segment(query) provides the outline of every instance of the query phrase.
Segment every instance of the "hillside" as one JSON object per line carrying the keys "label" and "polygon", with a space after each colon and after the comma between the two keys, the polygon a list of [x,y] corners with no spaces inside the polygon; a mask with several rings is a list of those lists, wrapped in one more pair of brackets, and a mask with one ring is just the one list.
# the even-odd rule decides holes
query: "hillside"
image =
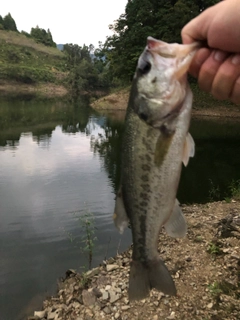
{"label": "hillside", "polygon": [[61,95],[66,94],[67,90],[63,86],[64,80],[66,77],[64,54],[56,48],[44,46],[38,43],[22,34],[16,32],[0,30],[0,94],[10,94],[14,91],[17,91],[14,93],[39,92],[48,95],[49,90],[57,93],[57,95]]}

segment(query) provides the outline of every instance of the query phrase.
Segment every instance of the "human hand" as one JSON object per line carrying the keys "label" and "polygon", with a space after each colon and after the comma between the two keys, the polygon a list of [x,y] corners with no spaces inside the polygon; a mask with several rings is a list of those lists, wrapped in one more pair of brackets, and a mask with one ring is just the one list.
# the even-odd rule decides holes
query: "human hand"
{"label": "human hand", "polygon": [[182,30],[182,35],[183,43],[187,44],[196,41],[204,41],[208,43],[208,48],[203,48],[199,49],[194,58],[189,71],[192,75],[198,78],[199,87],[204,91],[211,92],[217,99],[229,99],[235,103],[240,103],[240,0],[225,0],[206,10],[197,17],[188,23]]}

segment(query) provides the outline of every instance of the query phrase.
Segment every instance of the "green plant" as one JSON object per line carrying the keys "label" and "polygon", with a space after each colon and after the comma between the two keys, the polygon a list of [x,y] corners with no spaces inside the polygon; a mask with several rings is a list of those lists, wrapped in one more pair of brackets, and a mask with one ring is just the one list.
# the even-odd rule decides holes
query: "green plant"
{"label": "green plant", "polygon": [[211,179],[209,179],[210,186],[209,191],[209,201],[213,201],[220,200],[220,189],[219,185],[215,185]]}
{"label": "green plant", "polygon": [[207,252],[213,255],[217,255],[221,253],[221,250],[217,243],[210,242],[207,249]]}
{"label": "green plant", "polygon": [[221,293],[223,292],[219,283],[217,282],[215,282],[213,283],[209,285],[208,284],[208,289],[211,294],[212,295],[216,298],[218,298]]}
{"label": "green plant", "polygon": [[240,180],[232,180],[229,186],[229,190],[232,198],[234,198],[236,200],[240,200]]}
{"label": "green plant", "polygon": [[231,197],[225,197],[224,200],[228,203],[232,202],[231,201]]}
{"label": "green plant", "polygon": [[78,218],[82,232],[81,237],[81,248],[83,252],[87,254],[88,262],[88,268],[90,269],[92,264],[92,260],[93,254],[94,249],[97,238],[95,235],[95,229],[96,231],[95,223],[95,219],[93,214],[87,209],[85,215],[81,216]]}

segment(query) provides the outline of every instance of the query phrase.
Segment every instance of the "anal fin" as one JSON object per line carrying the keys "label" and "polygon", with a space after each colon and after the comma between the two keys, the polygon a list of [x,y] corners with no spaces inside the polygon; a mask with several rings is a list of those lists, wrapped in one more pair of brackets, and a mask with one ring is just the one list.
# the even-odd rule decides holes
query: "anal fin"
{"label": "anal fin", "polygon": [[122,234],[125,228],[128,226],[129,220],[127,216],[123,201],[121,186],[117,194],[116,199],[115,208],[113,217],[114,223],[116,227],[119,231]]}
{"label": "anal fin", "polygon": [[165,224],[164,227],[168,235],[175,238],[181,238],[185,236],[187,232],[187,226],[185,218],[179,205],[179,203],[177,199],[176,199],[174,208],[170,217]]}

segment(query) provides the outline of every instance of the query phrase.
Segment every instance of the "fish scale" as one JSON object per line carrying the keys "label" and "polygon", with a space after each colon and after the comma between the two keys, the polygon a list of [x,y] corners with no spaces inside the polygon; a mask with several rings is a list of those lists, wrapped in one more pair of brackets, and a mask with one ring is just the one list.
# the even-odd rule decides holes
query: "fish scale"
{"label": "fish scale", "polygon": [[153,287],[169,295],[176,295],[175,285],[167,268],[159,256],[158,249],[158,239],[161,228],[165,227],[166,232],[172,237],[183,237],[186,233],[187,229],[184,217],[176,199],[176,195],[182,167],[182,161],[186,165],[190,156],[194,156],[194,142],[188,132],[190,122],[192,103],[192,95],[186,79],[186,73],[197,45],[188,45],[168,44],[148,37],[148,44],[139,59],[131,90],[126,117],[122,151],[122,161],[121,186],[116,198],[114,221],[121,233],[130,219],[133,243],[133,250],[129,281],[129,300],[136,300],[145,298]]}

